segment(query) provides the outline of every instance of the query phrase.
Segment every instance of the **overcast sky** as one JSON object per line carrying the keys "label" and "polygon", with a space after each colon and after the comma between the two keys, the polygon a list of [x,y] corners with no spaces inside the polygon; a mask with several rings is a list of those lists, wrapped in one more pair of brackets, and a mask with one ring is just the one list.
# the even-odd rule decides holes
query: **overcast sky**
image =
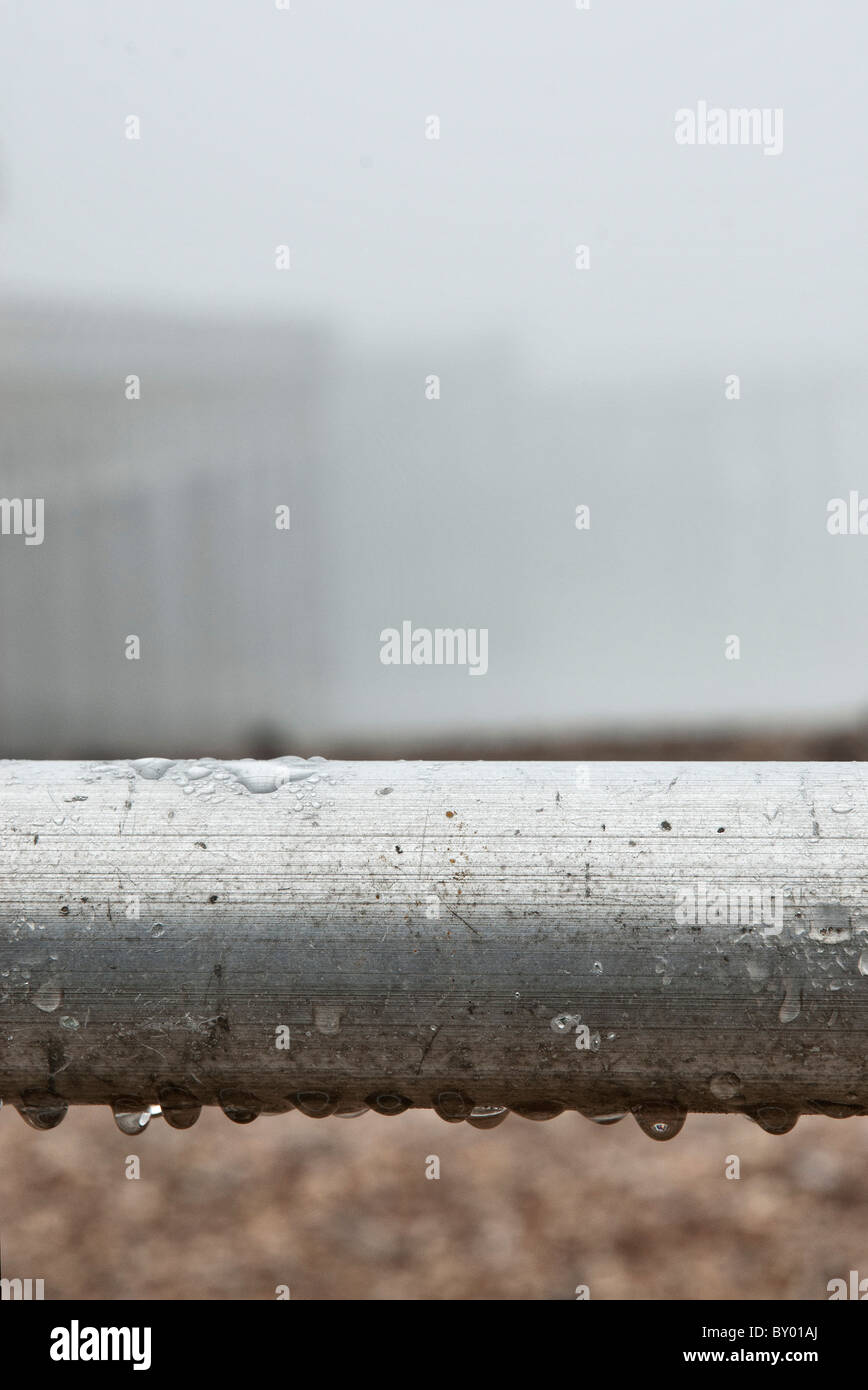
{"label": "overcast sky", "polygon": [[[484,327],[513,333],[546,374],[676,368],[694,360],[861,361],[866,354],[863,318],[868,137],[864,115],[865,9],[844,0],[703,0],[593,0],[589,12],[563,0],[293,0],[288,13],[269,0],[88,0],[11,0],[0,23],[0,158],[3,172],[2,275],[16,290],[146,304],[325,314],[342,330],[383,344]],[[676,145],[674,112],[703,100],[711,105],[783,108],[783,152]],[[291,271],[273,269],[274,246],[291,246]],[[574,246],[591,246],[591,271],[575,270]],[[141,140],[126,140],[123,121],[132,113],[141,119]],[[425,139],[425,117],[441,119],[440,141]]]}

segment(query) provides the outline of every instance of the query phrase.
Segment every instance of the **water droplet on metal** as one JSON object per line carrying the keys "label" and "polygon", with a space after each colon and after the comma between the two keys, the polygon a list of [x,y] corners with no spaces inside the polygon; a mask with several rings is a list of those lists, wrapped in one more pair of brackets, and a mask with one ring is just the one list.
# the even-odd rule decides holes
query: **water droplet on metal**
{"label": "water droplet on metal", "polygon": [[686,1112],[673,1103],[663,1102],[654,1102],[634,1107],[632,1112],[641,1130],[651,1138],[657,1141],[665,1141],[673,1138],[682,1130],[686,1117]]}
{"label": "water droplet on metal", "polygon": [[27,1092],[22,1098],[21,1102],[17,1104],[16,1109],[26,1123],[35,1129],[43,1131],[53,1129],[66,1117],[69,1103],[47,1092]]}
{"label": "water droplet on metal", "polygon": [[868,974],[868,949],[861,951],[858,960],[858,969],[860,974],[864,976]]}
{"label": "water droplet on metal", "polygon": [[564,1033],[576,1026],[581,1022],[581,1015],[573,1015],[566,1013],[562,1013],[551,1019],[550,1024],[551,1029],[558,1033]]}
{"label": "water droplet on metal", "polygon": [[201,1115],[202,1106],[191,1093],[183,1088],[168,1087],[158,1092],[163,1117],[172,1128],[183,1130],[195,1124]]}
{"label": "water droplet on metal", "polygon": [[131,765],[139,775],[149,780],[159,780],[174,764],[174,760],[164,758],[151,757],[132,760]]}
{"label": "water droplet on metal", "polygon": [[781,1023],[788,1023],[794,1021],[799,1015],[801,1011],[801,988],[791,980],[784,980],[785,994],[779,1010],[778,1016]]}
{"label": "water droplet on metal", "polygon": [[467,1119],[467,1123],[475,1128],[483,1130],[493,1129],[505,1121],[509,1113],[508,1106],[480,1105],[474,1107]]}
{"label": "water droplet on metal", "polygon": [[539,1100],[541,1101],[522,1102],[510,1107],[512,1112],[528,1120],[543,1121],[552,1119],[563,1113],[566,1107],[563,1103],[556,1101]]}
{"label": "water droplet on metal", "polygon": [[136,759],[130,764],[139,775],[150,780],[159,780],[169,774],[169,780],[182,788],[185,794],[197,793],[207,798],[212,794],[214,783],[219,783],[223,790],[230,790],[237,794],[243,789],[255,794],[275,792],[286,783],[304,781],[311,777],[314,770],[304,759],[288,757],[269,760],[245,759],[221,764],[210,758],[181,761],[157,758]]}
{"label": "water droplet on metal", "polygon": [[[245,789],[254,794],[271,793],[290,780],[297,780],[298,774],[291,773],[288,769],[273,766],[266,761],[242,760],[240,763],[226,764],[229,771]],[[309,775],[303,772],[303,776]]]}
{"label": "water droplet on metal", "polygon": [[397,1115],[414,1105],[411,1100],[393,1093],[381,1093],[366,1097],[366,1104],[377,1113],[385,1115]]}
{"label": "water droplet on metal", "polygon": [[328,1117],[334,1113],[339,1103],[339,1097],[333,1097],[327,1092],[310,1091],[297,1093],[292,1098],[295,1105],[302,1113],[310,1117],[317,1118]]}
{"label": "water droplet on metal", "polygon": [[731,1099],[739,1094],[741,1090],[741,1080],[735,1073],[726,1072],[713,1075],[709,1082],[709,1088],[715,1097],[722,1100]]}
{"label": "water droplet on metal", "polygon": [[852,933],[851,915],[847,908],[838,906],[821,906],[812,909],[809,932],[810,939],[829,945],[850,940]]}
{"label": "water droplet on metal", "polygon": [[627,1111],[614,1111],[599,1113],[589,1113],[582,1111],[583,1116],[597,1124],[605,1126],[614,1124],[619,1122],[626,1117]]}
{"label": "water droplet on metal", "polygon": [[433,1102],[433,1110],[444,1120],[451,1123],[457,1123],[466,1120],[473,1111],[473,1101],[465,1095],[456,1091],[440,1093]]}
{"label": "water droplet on metal", "polygon": [[113,1103],[112,1110],[114,1121],[121,1133],[130,1136],[140,1133],[147,1127],[151,1118],[151,1108],[137,1100],[128,1098],[121,1098]]}
{"label": "water droplet on metal", "polygon": [[261,1111],[261,1106],[258,1100],[248,1092],[224,1090],[219,1093],[218,1100],[223,1113],[232,1121],[239,1124],[248,1124],[257,1118]]}
{"label": "water droplet on metal", "polygon": [[821,1114],[831,1118],[848,1118],[865,1112],[857,1105],[822,1100],[809,1101],[809,1108],[812,1112]]}
{"label": "water droplet on metal", "polygon": [[369,1108],[364,1102],[349,1100],[340,1103],[334,1113],[336,1117],[345,1118],[354,1118],[362,1115],[368,1113]]}
{"label": "water droplet on metal", "polygon": [[775,1106],[762,1106],[747,1112],[750,1118],[768,1133],[778,1135],[786,1133],[793,1129],[799,1118],[799,1112]]}
{"label": "water droplet on metal", "polygon": [[63,990],[56,982],[46,982],[38,988],[32,996],[32,1001],[39,1010],[48,1013],[55,1011],[63,1001]]}
{"label": "water droplet on metal", "polygon": [[156,938],[162,937],[166,930],[165,925],[161,922],[156,922],[151,926],[150,933],[151,937]]}
{"label": "water droplet on metal", "polygon": [[333,1035],[339,1032],[344,1011],[342,1005],[331,1003],[314,1005],[314,1024],[318,1031],[326,1035]]}

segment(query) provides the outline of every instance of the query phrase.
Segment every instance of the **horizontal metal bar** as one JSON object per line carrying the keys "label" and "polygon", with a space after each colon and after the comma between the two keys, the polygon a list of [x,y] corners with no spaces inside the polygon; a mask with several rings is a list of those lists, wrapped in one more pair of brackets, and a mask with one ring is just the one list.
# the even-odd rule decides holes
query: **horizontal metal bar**
{"label": "horizontal metal bar", "polygon": [[572,1107],[603,1122],[632,1110],[652,1138],[671,1138],[689,1110],[743,1111],[775,1133],[790,1129],[799,1113],[868,1114],[867,776],[863,763],[393,763],[283,759],[230,763],[152,759],[113,763],[0,763],[0,1096],[38,1127],[52,1127],[71,1103],[111,1103],[121,1126],[136,1133],[156,1104],[177,1127],[192,1123],[203,1104],[221,1104],[234,1120],[295,1108],[314,1115],[433,1106],[446,1118],[492,1127],[509,1111],[540,1119]]}

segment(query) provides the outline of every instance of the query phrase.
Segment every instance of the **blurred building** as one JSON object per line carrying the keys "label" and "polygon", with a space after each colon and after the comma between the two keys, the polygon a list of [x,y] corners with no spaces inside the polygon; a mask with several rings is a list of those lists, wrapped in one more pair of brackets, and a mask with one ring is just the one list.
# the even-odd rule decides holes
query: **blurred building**
{"label": "blurred building", "polygon": [[[24,535],[0,535],[0,752],[7,757],[243,750],[310,724],[321,693],[314,606],[320,517],[314,484],[322,448],[321,394],[329,351],[321,333],[303,324],[281,327],[224,320],[205,322],[13,303],[4,307],[0,332],[0,493],[7,498],[44,499],[44,541],[27,545]],[[277,529],[277,507],[290,506],[290,530]],[[129,636],[141,639],[140,659],[126,658]]]}
{"label": "blurred building", "polygon": [[[815,373],[809,393],[783,375],[749,383],[737,402],[706,376],[568,386],[533,379],[518,345],[490,333],[367,354],[312,323],[183,319],[19,304],[7,305],[0,330],[0,498],[45,499],[44,540],[0,534],[0,754],[26,756],[364,751],[413,753],[438,747],[560,746],[575,736],[822,725],[831,728],[861,720],[866,680],[854,655],[868,640],[868,617],[853,599],[862,584],[864,536],[829,534],[826,504],[853,491],[868,423],[858,373]],[[406,622],[415,628],[488,630],[488,671],[476,680],[461,666],[383,665],[380,633]],[[590,529],[575,528],[578,505],[589,507]],[[138,661],[125,656],[131,635],[142,643]],[[276,526],[280,506],[290,507],[290,530]],[[738,660],[725,655],[732,635],[740,640]]]}

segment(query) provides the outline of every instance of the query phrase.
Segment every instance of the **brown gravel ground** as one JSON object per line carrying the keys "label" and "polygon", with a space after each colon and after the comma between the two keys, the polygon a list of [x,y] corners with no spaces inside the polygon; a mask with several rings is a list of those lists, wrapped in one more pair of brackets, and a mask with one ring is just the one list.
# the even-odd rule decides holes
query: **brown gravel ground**
{"label": "brown gravel ground", "polygon": [[[171,1131],[159,1117],[134,1141],[116,1131],[107,1108],[74,1108],[58,1130],[36,1134],[9,1108],[0,1115],[0,1160],[3,1176],[0,1216],[4,1274],[45,1278],[47,1298],[124,1299],[272,1299],[278,1284],[289,1284],[292,1299],[573,1299],[577,1284],[588,1284],[592,1299],[825,1299],[828,1279],[855,1269],[868,1276],[868,1194],[864,1181],[866,1121],[805,1117],[788,1136],[770,1137],[741,1116],[691,1116],[679,1138],[661,1145],[646,1138],[630,1118],[605,1129],[571,1114],[541,1125],[511,1116],[498,1130],[482,1133],[424,1112],[315,1121],[294,1113],[235,1127],[218,1111],[206,1110],[193,1131]],[[141,1159],[141,1179],[125,1178],[125,1158],[135,1152]],[[723,1176],[729,1155],[740,1158],[740,1179]],[[440,1157],[440,1179],[424,1176],[430,1155]]]}

